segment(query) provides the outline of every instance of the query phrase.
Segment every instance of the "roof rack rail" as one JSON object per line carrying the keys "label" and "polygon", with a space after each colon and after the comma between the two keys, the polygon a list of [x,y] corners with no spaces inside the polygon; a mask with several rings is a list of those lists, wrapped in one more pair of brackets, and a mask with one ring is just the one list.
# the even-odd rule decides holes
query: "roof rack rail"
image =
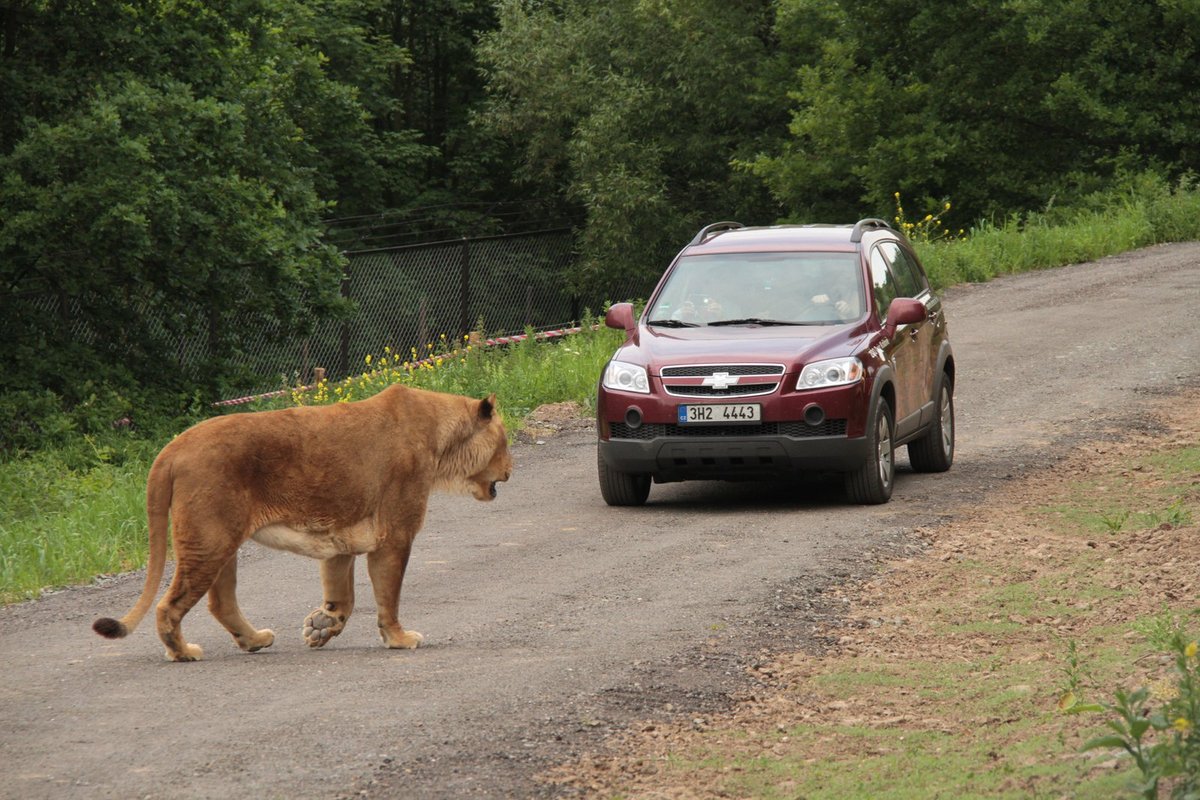
{"label": "roof rack rail", "polygon": [[877,218],[864,218],[857,222],[853,227],[850,238],[851,242],[856,243],[861,242],[863,236],[867,229],[881,229],[894,230],[891,225],[884,220]]}
{"label": "roof rack rail", "polygon": [[700,244],[709,237],[728,230],[738,229],[744,227],[741,223],[732,221],[723,221],[710,224],[701,229],[689,244],[689,246]]}

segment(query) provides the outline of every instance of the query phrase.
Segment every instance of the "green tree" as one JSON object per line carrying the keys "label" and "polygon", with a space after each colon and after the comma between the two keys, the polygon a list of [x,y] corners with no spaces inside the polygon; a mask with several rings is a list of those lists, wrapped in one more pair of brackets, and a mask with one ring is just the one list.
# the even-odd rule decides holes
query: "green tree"
{"label": "green tree", "polygon": [[793,112],[787,145],[754,158],[749,165],[796,218],[845,218],[867,212],[888,213],[895,190],[922,204],[953,196],[961,219],[1042,207],[1054,197],[1090,189],[1122,167],[1152,167],[1178,173],[1200,167],[1195,131],[1200,123],[1200,105],[1186,101],[1200,76],[1200,10],[1192,0],[1115,4],[1092,0],[1019,0],[1000,4],[983,0],[933,5],[912,0],[781,0],[780,20],[816,19],[828,36],[818,43],[807,25],[779,26],[781,50],[798,55],[789,83]]}
{"label": "green tree", "polygon": [[732,167],[734,160],[755,153],[765,132],[783,124],[781,96],[760,77],[771,50],[772,3],[761,1],[607,0],[601,3],[575,0],[541,3],[507,0],[499,6],[499,29],[481,39],[480,52],[492,100],[484,123],[522,148],[517,177],[537,193],[549,193],[584,210],[579,246],[581,258],[575,289],[621,292],[637,285],[644,292],[647,280],[661,271],[665,259],[704,223],[732,216],[756,221],[774,218],[775,208],[756,181]]}
{"label": "green tree", "polygon": [[[334,207],[376,208],[385,195],[408,192],[404,175],[428,153],[409,134],[375,129],[375,117],[391,113],[390,70],[403,54],[369,32],[378,3],[284,0],[209,3],[198,0],[142,0],[124,3],[41,0],[0,8],[0,285],[2,295],[0,368],[13,388],[49,387],[71,400],[87,390],[81,375],[103,382],[180,390],[201,384],[214,394],[237,378],[231,362],[246,345],[245,334],[265,330],[281,337],[302,331],[317,318],[346,311],[339,294],[343,258],[322,240],[322,216]],[[184,372],[178,366],[180,351],[206,341],[212,357]]]}
{"label": "green tree", "polygon": [[482,130],[471,125],[471,118],[486,97],[483,78],[479,71],[475,48],[477,37],[495,29],[497,22],[495,4],[489,0],[393,0],[388,7],[392,42],[408,55],[407,62],[393,70],[393,95],[399,102],[395,125],[398,129],[419,131],[422,143],[438,152],[438,157],[427,161],[427,193],[440,192],[443,200],[494,196],[508,188],[506,179],[508,152],[498,149]]}

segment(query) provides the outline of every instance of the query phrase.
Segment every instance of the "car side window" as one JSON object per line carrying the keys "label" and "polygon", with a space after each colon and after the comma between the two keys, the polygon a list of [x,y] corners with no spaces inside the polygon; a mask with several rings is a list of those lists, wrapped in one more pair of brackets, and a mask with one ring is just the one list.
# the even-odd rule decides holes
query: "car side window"
{"label": "car side window", "polygon": [[897,247],[895,259],[891,263],[898,280],[905,281],[899,277],[902,272],[910,277],[913,292],[904,296],[917,297],[929,288],[924,274],[914,256],[901,247]]}
{"label": "car side window", "polygon": [[872,286],[876,302],[878,316],[881,323],[885,322],[888,308],[891,302],[897,295],[897,287],[881,245],[872,250],[870,261],[870,268],[872,280]]}
{"label": "car side window", "polygon": [[898,296],[913,298],[917,297],[923,288],[918,281],[915,274],[916,266],[898,244],[894,242],[884,242],[877,246],[890,266],[896,285],[896,291]]}

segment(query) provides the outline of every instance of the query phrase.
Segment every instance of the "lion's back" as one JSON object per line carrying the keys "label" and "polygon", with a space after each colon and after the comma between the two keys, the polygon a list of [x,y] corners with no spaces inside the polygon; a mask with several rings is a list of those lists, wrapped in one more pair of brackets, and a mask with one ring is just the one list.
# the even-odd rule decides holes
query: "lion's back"
{"label": "lion's back", "polygon": [[212,492],[223,486],[268,501],[285,501],[293,497],[328,492],[331,485],[340,486],[343,492],[357,484],[376,481],[372,474],[387,457],[388,447],[376,415],[343,404],[339,406],[294,408],[236,414],[208,419],[184,431],[163,449],[157,460],[168,463],[173,482]]}

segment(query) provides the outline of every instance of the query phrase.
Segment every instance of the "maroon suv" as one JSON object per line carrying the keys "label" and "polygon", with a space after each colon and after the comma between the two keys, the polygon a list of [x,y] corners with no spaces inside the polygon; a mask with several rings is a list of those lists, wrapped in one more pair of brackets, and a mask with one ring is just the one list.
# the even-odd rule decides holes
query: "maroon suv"
{"label": "maroon suv", "polygon": [[607,326],[625,330],[627,339],[604,369],[598,392],[598,473],[602,495],[609,505],[640,505],[647,499],[651,483],[701,479],[744,480],[785,478],[809,471],[842,472],[851,501],[882,504],[892,496],[895,447],[906,445],[914,471],[943,472],[951,466],[954,449],[953,391],[955,366],[940,299],[930,289],[922,267],[906,239],[882,220],[864,219],[855,224],[751,227],[724,221],[706,227],[674,258],[637,321],[630,303],[615,304],[606,315]]}

